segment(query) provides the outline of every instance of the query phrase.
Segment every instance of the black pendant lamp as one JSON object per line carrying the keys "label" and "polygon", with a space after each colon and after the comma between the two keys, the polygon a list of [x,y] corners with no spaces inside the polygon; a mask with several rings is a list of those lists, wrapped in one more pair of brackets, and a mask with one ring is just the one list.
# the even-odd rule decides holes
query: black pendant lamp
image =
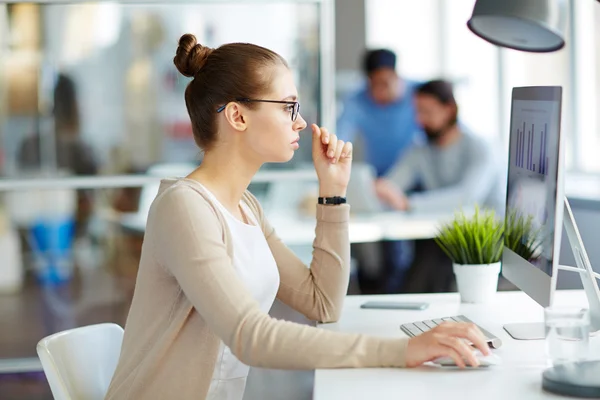
{"label": "black pendant lamp", "polygon": [[564,45],[563,31],[567,20],[568,0],[477,0],[471,17],[467,24],[468,28],[478,36],[495,45],[528,52],[551,52],[561,49]]}

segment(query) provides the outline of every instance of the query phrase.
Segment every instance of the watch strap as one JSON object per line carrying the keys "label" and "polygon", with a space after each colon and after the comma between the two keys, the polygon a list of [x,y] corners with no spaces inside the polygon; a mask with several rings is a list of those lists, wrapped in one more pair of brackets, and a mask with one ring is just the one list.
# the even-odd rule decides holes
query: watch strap
{"label": "watch strap", "polygon": [[346,197],[335,196],[333,197],[318,197],[318,204],[327,205],[334,205],[345,204],[346,202]]}

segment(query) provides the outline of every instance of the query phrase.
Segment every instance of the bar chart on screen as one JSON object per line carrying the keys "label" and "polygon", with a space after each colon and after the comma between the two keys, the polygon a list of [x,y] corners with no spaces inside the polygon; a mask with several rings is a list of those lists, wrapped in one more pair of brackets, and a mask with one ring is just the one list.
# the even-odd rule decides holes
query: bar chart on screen
{"label": "bar chart on screen", "polygon": [[545,175],[547,176],[549,160],[547,154],[546,144],[548,124],[546,123],[536,131],[536,125],[532,123],[523,122],[521,127],[516,128],[516,135],[518,139],[517,146],[517,156],[515,159],[515,164],[522,168]]}
{"label": "bar chart on screen", "polygon": [[514,165],[529,173],[543,175],[547,175],[549,170],[554,163],[549,159],[548,154],[552,154],[548,148],[547,140],[548,134],[559,128],[551,118],[554,106],[552,102],[537,101],[539,102],[528,102],[521,107],[517,103],[513,113],[511,126],[516,139],[511,150]]}

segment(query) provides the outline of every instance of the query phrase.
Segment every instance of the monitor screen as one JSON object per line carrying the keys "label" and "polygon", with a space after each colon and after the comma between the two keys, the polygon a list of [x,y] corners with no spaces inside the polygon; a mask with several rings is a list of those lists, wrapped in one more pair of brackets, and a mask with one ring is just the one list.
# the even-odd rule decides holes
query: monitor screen
{"label": "monitor screen", "polygon": [[[510,129],[510,145],[505,226],[505,246],[510,248],[520,257],[549,276],[553,275],[554,244],[557,200],[561,109],[560,88],[532,88],[519,88],[515,88],[513,93]],[[550,91],[548,96],[540,96],[539,92],[535,94],[535,89]]]}

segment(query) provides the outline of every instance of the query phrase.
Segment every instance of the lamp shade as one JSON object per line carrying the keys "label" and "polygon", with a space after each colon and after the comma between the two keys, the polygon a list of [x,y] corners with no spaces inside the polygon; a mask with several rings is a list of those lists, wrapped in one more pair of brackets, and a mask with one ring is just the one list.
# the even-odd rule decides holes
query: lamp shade
{"label": "lamp shade", "polygon": [[493,44],[517,50],[532,52],[551,52],[561,49],[564,45],[563,32],[567,17],[567,0],[477,0],[471,17],[467,23],[468,28],[478,36]]}

